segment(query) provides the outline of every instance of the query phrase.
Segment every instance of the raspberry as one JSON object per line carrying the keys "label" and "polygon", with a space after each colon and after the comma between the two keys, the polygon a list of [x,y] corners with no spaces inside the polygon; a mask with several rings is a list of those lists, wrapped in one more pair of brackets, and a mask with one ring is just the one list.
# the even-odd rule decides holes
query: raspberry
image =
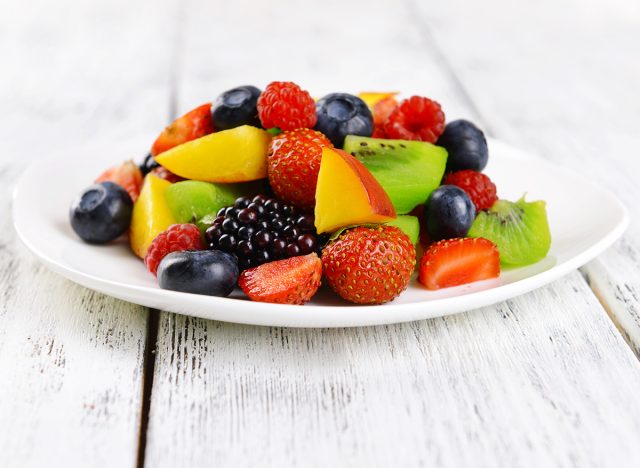
{"label": "raspberry", "polygon": [[164,257],[172,252],[190,250],[201,250],[203,248],[199,229],[194,224],[173,224],[155,238],[149,247],[145,256],[144,262],[148,269],[152,274],[156,275],[158,266]]}
{"label": "raspberry", "polygon": [[497,199],[496,186],[487,175],[471,170],[464,170],[452,173],[447,176],[444,183],[448,185],[454,185],[460,188],[466,192],[478,211],[491,208]]}
{"label": "raspberry", "polygon": [[260,120],[264,128],[270,128],[277,127],[284,131],[289,130],[294,130],[298,128],[313,128],[317,120],[314,101],[307,91],[302,90],[299,86],[291,82],[272,82],[267,86],[258,99],[257,106]]}
{"label": "raspberry", "polygon": [[382,225],[374,228],[361,226],[349,230],[341,234],[338,239],[329,243],[322,252],[322,259],[325,278],[333,290],[346,300],[361,304],[380,304],[394,299],[407,287],[415,266],[416,254],[414,246],[406,234],[396,227]]}
{"label": "raspberry", "polygon": [[397,139],[414,140],[434,143],[444,130],[445,120],[445,116],[441,108],[440,104],[425,97],[413,96],[404,101],[391,112],[384,125],[384,131],[388,138],[393,139]]}
{"label": "raspberry", "polygon": [[333,147],[330,141],[320,132],[308,129],[299,129],[285,132],[273,138],[268,155],[268,172],[269,182],[277,197],[303,211],[313,211],[315,204],[315,194],[323,147]]}

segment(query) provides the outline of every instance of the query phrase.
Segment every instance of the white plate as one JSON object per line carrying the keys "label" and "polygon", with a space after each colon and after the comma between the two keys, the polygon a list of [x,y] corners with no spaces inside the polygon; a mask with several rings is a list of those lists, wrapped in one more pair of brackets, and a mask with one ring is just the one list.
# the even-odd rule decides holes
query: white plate
{"label": "white plate", "polygon": [[322,289],[305,307],[251,302],[236,291],[230,299],[188,294],[160,289],[141,261],[132,254],[125,243],[100,247],[84,244],[71,230],[68,220],[68,207],[73,196],[87,186],[105,168],[131,156],[131,148],[121,153],[115,147],[78,148],[61,156],[39,161],[26,170],[15,189],[13,203],[14,224],[19,236],[28,248],[51,269],[84,286],[118,298],[153,308],[211,319],[249,324],[302,327],[332,327],[373,325],[418,320],[456,313],[502,301],[546,284],[579,267],[602,252],[622,234],[628,223],[627,211],[616,198],[593,183],[545,161],[528,155],[501,142],[490,140],[490,163],[485,171],[496,183],[500,197],[515,200],[527,191],[527,200],[546,199],[553,241],[549,257],[534,265],[503,271],[499,279],[433,292],[426,290],[414,279],[406,292],[391,303],[380,306],[355,306],[342,301],[330,291]]}

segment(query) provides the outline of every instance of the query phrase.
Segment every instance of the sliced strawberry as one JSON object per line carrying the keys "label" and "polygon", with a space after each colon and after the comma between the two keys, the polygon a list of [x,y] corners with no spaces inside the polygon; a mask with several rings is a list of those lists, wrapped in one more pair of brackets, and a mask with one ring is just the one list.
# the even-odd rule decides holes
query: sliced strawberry
{"label": "sliced strawberry", "polygon": [[129,160],[122,163],[121,165],[112,167],[103,172],[95,181],[97,183],[107,181],[113,182],[124,188],[129,194],[133,202],[135,202],[139,196],[143,181],[143,175],[138,166],[133,161]]}
{"label": "sliced strawberry", "polygon": [[196,108],[180,117],[167,126],[154,142],[150,153],[155,156],[174,147],[184,143],[201,137],[214,132],[214,128],[211,113],[211,103],[206,103]]}
{"label": "sliced strawberry", "polygon": [[443,240],[431,245],[420,261],[419,274],[419,281],[430,290],[435,290],[498,277],[500,273],[500,265],[499,252],[495,244],[484,238],[459,238],[455,239]]}
{"label": "sliced strawberry", "polygon": [[239,277],[238,285],[252,301],[288,304],[302,304],[310,299],[320,286],[322,273],[322,262],[316,253],[271,262],[252,268],[243,271]]}

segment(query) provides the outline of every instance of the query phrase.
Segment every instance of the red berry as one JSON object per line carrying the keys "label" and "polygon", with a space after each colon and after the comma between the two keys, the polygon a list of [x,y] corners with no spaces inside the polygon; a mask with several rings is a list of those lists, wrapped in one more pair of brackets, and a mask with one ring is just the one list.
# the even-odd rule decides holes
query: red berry
{"label": "red berry", "polygon": [[260,120],[264,128],[270,128],[277,127],[284,131],[289,130],[294,130],[300,128],[313,128],[317,120],[314,101],[307,91],[302,90],[299,86],[291,82],[272,82],[265,89],[258,98],[257,105]]}
{"label": "red berry", "polygon": [[362,226],[347,230],[323,249],[322,258],[325,277],[333,290],[346,300],[360,304],[379,304],[390,301],[399,295],[408,285],[415,266],[415,248],[409,238],[399,228],[381,225],[377,227],[366,227]]}
{"label": "red berry", "polygon": [[270,185],[277,197],[293,205],[303,211],[312,211],[315,205],[315,194],[323,147],[333,147],[330,141],[320,132],[302,128],[296,130],[284,132],[272,139],[268,157],[268,176]]}
{"label": "red berry", "polygon": [[382,99],[374,104],[373,108],[374,130],[372,136],[374,138],[386,138],[386,134],[384,130],[384,124],[391,113],[395,110],[398,105],[397,101],[393,96]]}
{"label": "red berry", "polygon": [[444,183],[448,185],[454,185],[464,190],[469,196],[478,211],[491,208],[497,199],[496,186],[487,175],[471,170],[464,170],[452,173],[447,176]]}
{"label": "red berry", "polygon": [[455,239],[443,240],[431,245],[420,261],[419,272],[419,281],[430,290],[435,290],[498,277],[500,273],[500,265],[499,252],[495,244],[484,238],[459,238]]}
{"label": "red berry", "polygon": [[441,108],[440,104],[425,97],[413,96],[404,101],[391,112],[384,125],[384,131],[388,138],[393,139],[397,139],[414,140],[434,143],[444,130],[445,124],[445,116]]}
{"label": "red berry", "polygon": [[149,247],[145,256],[144,262],[148,269],[152,274],[156,275],[158,266],[163,258],[171,252],[190,250],[202,250],[203,248],[199,229],[194,224],[173,224],[155,238]]}
{"label": "red berry", "polygon": [[95,181],[97,183],[106,181],[110,181],[119,185],[125,189],[129,194],[133,202],[136,201],[140,193],[143,182],[143,175],[138,166],[132,161],[126,161],[120,165],[109,168],[98,177]]}
{"label": "red berry", "polygon": [[155,156],[174,147],[184,143],[201,137],[214,132],[214,128],[211,113],[211,103],[207,103],[198,107],[178,118],[165,128],[155,141],[151,150],[151,154]]}
{"label": "red berry", "polygon": [[322,262],[315,252],[307,255],[293,257],[268,263],[245,270],[241,274],[238,280],[238,285],[252,301],[288,304],[302,304],[310,300],[320,286],[322,273]]}

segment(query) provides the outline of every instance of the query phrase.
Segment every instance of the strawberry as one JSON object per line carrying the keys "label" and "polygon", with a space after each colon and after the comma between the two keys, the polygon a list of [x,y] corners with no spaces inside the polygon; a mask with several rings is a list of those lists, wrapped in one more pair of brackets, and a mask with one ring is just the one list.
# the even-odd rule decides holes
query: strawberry
{"label": "strawberry", "polygon": [[308,301],[313,296],[320,286],[322,273],[322,262],[315,252],[304,256],[299,256],[271,262],[245,270],[241,274],[238,280],[238,285],[252,301],[287,304],[302,304]]}
{"label": "strawberry", "polygon": [[376,227],[368,227],[362,226],[347,230],[324,248],[322,255],[324,275],[332,289],[345,299],[358,304],[379,304],[390,301],[399,295],[408,285],[415,266],[415,249],[408,236],[395,227],[381,225]]}
{"label": "strawberry", "polygon": [[201,137],[214,132],[214,128],[211,113],[211,103],[206,103],[194,109],[173,121],[170,125],[166,127],[153,144],[151,151],[152,156],[155,156],[174,147],[184,143]]}
{"label": "strawberry", "polygon": [[500,273],[500,261],[499,252],[495,244],[484,238],[459,238],[455,239],[443,240],[431,245],[420,261],[419,272],[419,281],[430,290],[435,290],[498,277]]}
{"label": "strawberry", "polygon": [[497,199],[496,186],[487,175],[473,170],[468,169],[451,173],[446,178],[444,184],[453,185],[457,186],[466,192],[475,206],[477,211],[491,208]]}
{"label": "strawberry", "polygon": [[143,175],[138,166],[133,161],[129,160],[124,162],[118,166],[114,166],[108,169],[99,176],[95,181],[97,183],[108,181],[118,184],[128,192],[133,202],[135,202],[139,196],[143,181]]}
{"label": "strawberry", "polygon": [[301,128],[293,131],[286,131],[273,138],[270,147],[268,157],[268,176],[270,184],[274,192],[279,198],[303,211],[312,211],[315,205],[315,194],[323,147],[334,147],[326,136],[315,130]]}

